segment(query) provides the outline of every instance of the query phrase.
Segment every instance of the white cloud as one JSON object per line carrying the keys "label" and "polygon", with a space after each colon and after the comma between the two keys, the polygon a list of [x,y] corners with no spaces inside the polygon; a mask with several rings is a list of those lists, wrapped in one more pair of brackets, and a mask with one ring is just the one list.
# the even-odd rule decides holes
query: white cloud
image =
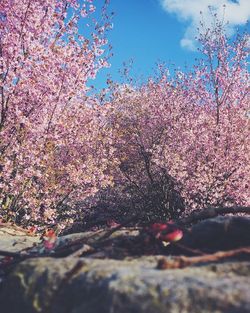
{"label": "white cloud", "polygon": [[[195,44],[194,39],[197,34],[197,29],[199,26],[201,16],[200,12],[202,12],[202,18],[206,26],[210,25],[212,21],[212,18],[208,7],[212,7],[213,11],[217,13],[218,16],[221,20],[224,16],[224,21],[229,23],[228,26],[228,33],[232,34],[235,27],[239,25],[244,25],[250,18],[250,0],[182,0],[160,0],[161,4],[163,8],[166,12],[175,14],[180,20],[188,23],[186,31],[181,41],[181,46],[190,50],[195,50]],[[226,7],[225,9],[224,4]]]}
{"label": "white cloud", "polygon": [[195,45],[194,40],[186,38],[182,38],[180,42],[180,43],[182,47],[192,51],[195,51],[196,49]]}

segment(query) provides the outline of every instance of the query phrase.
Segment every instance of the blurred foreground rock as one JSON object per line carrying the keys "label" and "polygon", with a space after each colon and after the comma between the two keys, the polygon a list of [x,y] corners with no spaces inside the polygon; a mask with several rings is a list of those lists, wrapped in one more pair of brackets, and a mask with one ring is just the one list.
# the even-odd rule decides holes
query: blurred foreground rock
{"label": "blurred foreground rock", "polygon": [[107,260],[96,260],[84,258],[78,260],[74,258],[59,259],[45,258],[35,259],[26,261],[19,265],[9,278],[1,291],[0,301],[1,305],[1,312],[22,313],[44,312],[57,313],[109,313],[113,312],[126,313],[152,313],[177,313],[224,312],[231,313],[242,312],[250,313],[250,262],[216,264],[176,270],[156,270],[157,257],[144,257],[140,259],[127,261]]}
{"label": "blurred foreground rock", "polygon": [[[250,259],[232,259],[222,262],[202,264],[182,269],[166,270],[157,269],[157,262],[163,257],[159,255],[126,256],[121,260],[113,254],[105,259],[100,259],[100,250],[98,256],[94,254],[87,257],[36,258],[27,260],[17,265],[0,287],[0,313],[7,313],[125,313],[199,313],[204,312],[223,313],[250,313]],[[192,230],[188,231],[181,243],[187,246],[208,251],[229,249],[240,246],[250,246],[250,219],[243,217],[219,217],[196,224]],[[137,238],[138,232],[121,231],[119,236],[113,234],[114,245],[118,245],[120,237],[124,239],[128,238]],[[60,242],[86,237],[80,233],[64,236]],[[94,236],[87,243],[92,244]],[[166,248],[165,255],[171,251]],[[119,249],[114,250],[118,254]]]}

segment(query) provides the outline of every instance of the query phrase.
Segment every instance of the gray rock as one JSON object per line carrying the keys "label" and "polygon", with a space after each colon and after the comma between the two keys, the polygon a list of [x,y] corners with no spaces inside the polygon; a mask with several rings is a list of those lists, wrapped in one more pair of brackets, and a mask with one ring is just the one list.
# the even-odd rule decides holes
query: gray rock
{"label": "gray rock", "polygon": [[15,228],[13,226],[6,224],[1,224],[0,227],[0,250],[2,250],[12,252],[19,252],[24,249],[29,248],[36,244],[40,242],[39,236],[35,236],[29,235],[28,236],[27,231],[23,230],[19,227]]}
{"label": "gray rock", "polygon": [[71,258],[57,259],[47,258],[31,259],[20,264],[10,276],[2,288],[0,295],[1,313],[33,313],[37,312],[52,313],[112,313],[116,312],[123,313],[191,313],[210,312],[245,313],[250,312],[250,262],[229,262],[222,264],[213,264],[174,270],[157,270],[156,266],[159,256],[119,261],[115,260],[98,260],[83,258],[79,259]]}
{"label": "gray rock", "polygon": [[[241,261],[232,260],[221,263],[213,263],[194,266],[182,269],[162,270],[157,269],[157,263],[162,256],[144,256],[137,258],[124,254],[124,260],[114,260],[122,255],[121,244],[126,252],[132,246],[138,244],[138,250],[143,243],[139,236],[138,231],[121,230],[112,235],[99,249],[97,254],[92,254],[87,258],[66,257],[56,258],[41,257],[27,260],[18,265],[0,286],[0,313],[7,313],[171,313],[250,313],[250,261]],[[210,251],[224,250],[250,245],[250,219],[242,217],[218,217],[197,224],[184,237],[182,244],[192,247]],[[23,234],[0,228],[0,249],[10,251],[19,251],[25,247],[30,247],[40,239]],[[84,243],[92,245],[105,235],[105,231],[63,235],[57,243],[58,247],[79,239],[84,239]],[[40,251],[43,244],[38,244],[33,251]],[[166,254],[172,251],[167,249],[162,251]],[[103,251],[102,259],[97,259]]]}
{"label": "gray rock", "polygon": [[181,243],[187,246],[199,249],[210,251],[227,250],[245,246],[250,246],[250,218],[241,216],[219,216],[214,218],[213,218],[202,221],[192,227],[191,231],[185,234]]}

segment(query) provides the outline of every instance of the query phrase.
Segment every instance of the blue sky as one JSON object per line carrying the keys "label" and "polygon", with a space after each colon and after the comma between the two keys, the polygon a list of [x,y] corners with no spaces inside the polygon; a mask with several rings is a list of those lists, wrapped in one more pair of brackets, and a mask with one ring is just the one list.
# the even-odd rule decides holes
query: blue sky
{"label": "blue sky", "polygon": [[[208,9],[209,4],[217,12],[219,16],[223,16],[229,23],[228,30],[228,34],[233,34],[235,27],[240,27],[246,23],[250,18],[250,0],[159,0],[111,0],[110,6],[110,10],[115,13],[113,20],[114,27],[108,35],[108,39],[113,48],[113,52],[114,56],[110,59],[111,67],[100,72],[95,81],[89,82],[98,89],[105,87],[106,85],[107,74],[110,74],[114,80],[119,80],[119,71],[122,67],[123,63],[133,59],[133,75],[142,76],[146,77],[153,73],[157,62],[165,62],[168,67],[172,63],[177,67],[184,68],[185,65],[191,66],[198,55],[195,51],[195,43],[194,38],[197,34],[196,30],[198,26],[200,18],[200,11],[203,11],[203,19],[208,26],[210,24]],[[226,4],[226,9],[222,6]],[[99,0],[96,5],[101,1]]]}

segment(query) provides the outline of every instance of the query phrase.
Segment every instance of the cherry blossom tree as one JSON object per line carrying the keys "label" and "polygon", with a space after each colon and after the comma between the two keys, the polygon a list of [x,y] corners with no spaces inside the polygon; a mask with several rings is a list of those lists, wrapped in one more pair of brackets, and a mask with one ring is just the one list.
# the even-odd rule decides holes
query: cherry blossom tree
{"label": "cherry blossom tree", "polygon": [[[140,212],[149,219],[160,217],[170,218],[179,216],[184,209],[184,200],[181,196],[174,177],[170,174],[168,169],[158,165],[155,160],[159,153],[159,147],[163,146],[168,141],[173,124],[174,112],[170,114],[172,109],[177,111],[173,104],[177,97],[176,91],[174,87],[165,79],[157,83],[150,81],[145,85],[138,87],[127,85],[122,86],[114,84],[111,88],[112,94],[110,103],[106,104],[107,116],[108,121],[106,127],[112,130],[114,138],[113,143],[115,151],[114,153],[120,165],[114,169],[114,180],[115,186],[109,193],[108,201],[114,197],[114,206],[121,209],[125,214],[128,209],[133,215],[135,211]],[[184,95],[179,92],[178,97],[185,99]]]}
{"label": "cherry blossom tree", "polygon": [[[139,210],[148,215],[167,217],[176,217],[185,210],[187,213],[195,208],[201,208],[213,206],[244,205],[249,205],[250,194],[249,183],[250,178],[249,105],[250,101],[249,88],[249,73],[247,69],[247,58],[249,54],[249,36],[238,34],[233,42],[228,39],[225,33],[223,24],[215,18],[216,22],[213,29],[202,30],[200,36],[200,51],[203,56],[193,70],[187,73],[176,71],[175,77],[168,77],[167,72],[162,74],[157,80],[153,79],[139,87],[127,85],[121,86],[112,84],[112,97],[110,104],[109,122],[116,135],[115,144],[117,157],[120,161],[120,166],[116,176],[117,191],[124,199],[126,195],[130,202],[130,206],[136,207],[140,202]],[[145,199],[141,203],[139,199]]]}
{"label": "cherry blossom tree", "polygon": [[226,35],[223,23],[215,17],[214,28],[202,30],[200,35],[201,51],[204,57],[196,68],[192,75],[186,75],[182,82],[189,92],[190,102],[196,104],[191,116],[186,118],[183,127],[183,135],[182,144],[188,148],[182,148],[182,161],[178,170],[180,174],[182,168],[185,175],[184,182],[186,191],[184,193],[189,207],[200,207],[230,205],[234,204],[243,205],[249,205],[250,193],[249,185],[250,179],[249,171],[250,159],[249,141],[250,121],[248,116],[250,99],[249,88],[249,76],[247,59],[249,55],[249,34],[237,34],[235,40],[229,40]]}
{"label": "cherry blossom tree", "polygon": [[54,222],[61,203],[80,197],[84,198],[94,194],[99,187],[109,185],[112,181],[107,174],[109,151],[104,134],[101,129],[101,119],[94,99],[87,96],[87,80],[95,78],[97,72],[100,68],[108,65],[107,60],[103,55],[103,48],[107,43],[105,34],[110,25],[106,10],[107,2],[102,9],[102,20],[99,24],[94,16],[96,9],[91,0],[82,1],[72,0],[4,0],[0,2],[0,176],[0,198],[1,206],[0,213],[2,217],[16,221],[21,219]]}

